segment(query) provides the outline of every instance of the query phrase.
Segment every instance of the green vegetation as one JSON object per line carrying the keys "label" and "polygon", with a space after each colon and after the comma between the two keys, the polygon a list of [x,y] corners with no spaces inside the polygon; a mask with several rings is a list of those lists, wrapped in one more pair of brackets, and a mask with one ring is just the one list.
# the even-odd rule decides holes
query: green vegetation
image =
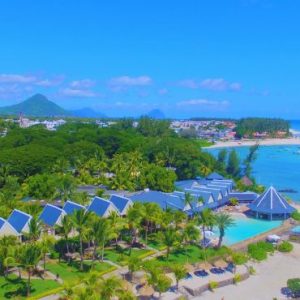
{"label": "green vegetation", "polygon": [[234,275],[233,280],[234,284],[235,284],[239,283],[242,279],[241,274],[237,273],[235,274]]}
{"label": "green vegetation", "polygon": [[263,242],[265,241],[261,241],[256,243],[248,245],[248,253],[251,258],[256,260],[258,261],[262,261],[266,259],[267,259],[268,252],[269,253],[273,253],[274,251],[274,247],[271,243]]}
{"label": "green vegetation", "polygon": [[283,252],[291,252],[293,250],[293,246],[290,242],[286,241],[284,241],[278,245],[278,251]]}
{"label": "green vegetation", "polygon": [[294,294],[299,296],[300,292],[300,278],[291,278],[293,279],[288,279],[287,284],[288,287]]}
{"label": "green vegetation", "polygon": [[235,265],[242,265],[246,264],[247,260],[248,262],[248,257],[245,253],[241,252],[235,252],[230,256],[232,256],[232,260]]}
{"label": "green vegetation", "polygon": [[297,221],[300,221],[300,212],[298,211],[294,211],[291,215],[292,218]]}
{"label": "green vegetation", "polygon": [[211,291],[213,291],[217,288],[218,288],[219,285],[218,282],[214,281],[210,281],[209,283],[209,287]]}
{"label": "green vegetation", "polygon": [[283,132],[283,136],[280,137],[288,136],[289,134],[289,122],[282,119],[255,118],[244,118],[246,119],[242,119],[237,122],[236,131],[236,136],[239,137],[250,137],[250,138],[254,137],[255,132],[256,133],[267,133],[267,135],[271,137],[280,136],[278,132]]}
{"label": "green vegetation", "polygon": [[[16,275],[10,275],[6,278],[0,276],[0,299],[23,299],[27,298],[26,295],[26,281],[17,277]],[[54,290],[60,286],[55,280],[50,280],[32,279],[31,290],[31,296],[37,296],[42,295],[42,292]]]}

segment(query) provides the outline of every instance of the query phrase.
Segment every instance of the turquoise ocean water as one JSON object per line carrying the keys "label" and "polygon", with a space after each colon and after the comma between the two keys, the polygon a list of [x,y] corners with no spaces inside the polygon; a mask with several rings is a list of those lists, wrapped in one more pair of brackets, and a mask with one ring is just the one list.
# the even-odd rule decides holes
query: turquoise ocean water
{"label": "turquoise ocean water", "polygon": [[[283,145],[279,146],[261,146],[257,153],[257,159],[253,165],[253,175],[256,179],[258,183],[268,186],[272,185],[279,190],[294,190],[295,192],[291,193],[285,192],[286,195],[295,201],[300,202],[300,146],[288,146]],[[235,148],[241,159],[245,158],[248,152],[248,147],[237,147]],[[291,121],[291,128],[300,132],[300,121]],[[209,149],[208,151],[216,156],[220,149],[219,149]]]}

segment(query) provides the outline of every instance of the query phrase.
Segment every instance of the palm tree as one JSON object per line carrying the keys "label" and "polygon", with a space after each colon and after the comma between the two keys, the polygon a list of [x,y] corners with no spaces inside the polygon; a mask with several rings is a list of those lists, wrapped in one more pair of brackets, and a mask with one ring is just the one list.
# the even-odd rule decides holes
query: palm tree
{"label": "palm tree", "polygon": [[1,271],[5,274],[7,270],[7,266],[10,261],[10,258],[15,256],[14,253],[15,247],[17,243],[18,242],[16,237],[12,236],[5,236],[0,239],[0,263]]}
{"label": "palm tree", "polygon": [[166,256],[168,260],[169,256],[171,249],[175,244],[178,240],[178,236],[176,232],[173,228],[169,228],[161,234],[161,239],[163,243],[167,248]]}
{"label": "palm tree", "polygon": [[39,261],[41,257],[41,251],[40,247],[35,244],[25,244],[21,249],[20,258],[19,256],[20,262],[20,263],[26,270],[28,274],[27,287],[27,297],[31,296],[30,295],[31,287],[31,275],[33,268],[35,268]]}
{"label": "palm tree", "polygon": [[110,223],[111,231],[111,236],[115,241],[115,245],[117,249],[118,246],[118,240],[120,233],[120,231],[124,228],[125,224],[125,220],[121,218],[117,212],[116,211],[112,211],[108,218],[108,219]]}
{"label": "palm tree", "polygon": [[198,228],[196,227],[194,223],[190,222],[189,223],[188,222],[183,230],[182,235],[182,237],[184,242],[198,241],[200,238],[200,232]]}
{"label": "palm tree", "polygon": [[131,235],[131,242],[130,253],[131,255],[131,250],[134,243],[136,243],[138,235],[138,231],[140,227],[140,225],[145,213],[145,208],[142,203],[136,202],[135,202],[132,207],[129,208],[127,214],[127,219],[128,225]]}
{"label": "palm tree", "polygon": [[101,261],[105,260],[104,259],[104,251],[106,243],[111,237],[112,232],[109,220],[96,216],[93,221],[91,230],[94,241],[93,264],[94,262],[96,257],[96,253],[97,247],[99,244],[101,248]]}
{"label": "palm tree", "polygon": [[32,218],[29,223],[29,230],[28,234],[26,234],[30,242],[36,242],[39,238],[41,234],[42,228],[40,221],[35,217],[32,217]]}
{"label": "palm tree", "polygon": [[131,280],[132,278],[133,273],[137,271],[141,268],[142,264],[141,258],[140,260],[138,257],[130,257],[128,261],[128,271],[129,269]]}
{"label": "palm tree", "polygon": [[206,237],[205,232],[207,228],[213,225],[214,221],[214,217],[211,210],[209,208],[205,208],[200,212],[199,217],[199,222],[202,226],[203,237],[204,243],[204,248],[206,247],[205,243]]}
{"label": "palm tree", "polygon": [[45,274],[46,268],[46,256],[54,246],[55,242],[55,238],[52,236],[48,235],[44,235],[38,245],[40,246],[41,251],[43,258],[43,268]]}
{"label": "palm tree", "polygon": [[6,257],[3,261],[2,263],[4,268],[5,268],[4,275],[4,277],[7,277],[8,271],[10,266],[15,265],[16,263],[16,261],[14,257],[8,256],[10,257]]}
{"label": "palm tree", "polygon": [[215,223],[219,230],[219,235],[218,248],[220,248],[222,244],[223,239],[225,235],[225,232],[227,228],[235,225],[235,221],[234,220],[229,214],[220,212],[222,213],[215,214]]}
{"label": "palm tree", "polygon": [[171,268],[175,276],[176,282],[176,286],[178,291],[179,285],[179,281],[186,277],[187,271],[185,267],[181,265],[175,264],[177,265],[173,265]]}
{"label": "palm tree", "polygon": [[63,235],[64,239],[65,239],[67,252],[68,254],[70,253],[69,244],[69,235],[71,232],[73,228],[73,224],[74,225],[69,215],[65,215],[62,219],[61,221],[61,225],[59,226],[58,227],[59,232]]}
{"label": "palm tree", "polygon": [[119,291],[123,289],[122,285],[122,281],[119,278],[115,277],[109,277],[111,278],[104,279],[102,280],[100,290],[100,299],[105,300],[111,300],[111,298],[117,295]]}
{"label": "palm tree", "polygon": [[83,210],[76,210],[72,216],[71,217],[72,222],[79,236],[80,250],[80,270],[83,271],[83,240],[87,231],[87,227],[86,227],[89,221],[91,213],[90,212],[86,212]]}
{"label": "palm tree", "polygon": [[190,207],[193,212],[194,214],[195,212],[195,206],[194,208],[193,202],[194,200],[192,195],[188,192],[186,192],[184,196],[184,204],[190,206]]}
{"label": "palm tree", "polygon": [[161,210],[158,204],[156,203],[150,202],[144,204],[145,214],[144,212],[145,226],[145,243],[147,244],[148,240],[148,236],[149,226],[151,231],[152,226],[158,222],[161,216]]}

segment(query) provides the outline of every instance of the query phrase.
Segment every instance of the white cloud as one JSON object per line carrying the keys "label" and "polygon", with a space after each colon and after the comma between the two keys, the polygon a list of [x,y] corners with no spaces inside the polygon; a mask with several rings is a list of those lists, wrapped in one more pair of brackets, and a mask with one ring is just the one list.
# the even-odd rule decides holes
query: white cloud
{"label": "white cloud", "polygon": [[194,106],[211,107],[224,107],[229,105],[229,102],[227,101],[219,101],[204,99],[192,99],[183,101],[177,103],[178,106]]}
{"label": "white cloud", "polygon": [[169,89],[163,88],[159,90],[158,91],[159,96],[160,95],[164,95],[168,94],[169,91],[167,90]]}
{"label": "white cloud", "polygon": [[148,76],[142,76],[134,77],[126,76],[122,76],[120,77],[112,78],[108,83],[109,87],[114,90],[121,90],[125,88],[139,86],[147,86],[152,84],[152,79]]}
{"label": "white cloud", "polygon": [[79,89],[69,88],[64,88],[66,89],[62,89],[60,92],[62,95],[70,97],[85,97],[89,98],[96,97],[97,95],[96,93],[90,90]]}
{"label": "white cloud", "polygon": [[91,87],[95,85],[95,81],[94,81],[90,79],[85,79],[81,80],[76,80],[71,82],[70,85],[73,88],[79,88],[79,89],[83,88],[87,88]]}
{"label": "white cloud", "polygon": [[23,75],[15,74],[0,74],[0,82],[3,83],[32,83],[36,81],[37,79],[36,77],[32,76]]}
{"label": "white cloud", "polygon": [[237,91],[241,90],[241,84],[237,82],[229,82],[222,78],[208,78],[201,81],[197,81],[193,79],[188,79],[180,81],[178,82],[179,86],[180,86],[192,89],[196,89],[200,88],[205,89],[216,91]]}

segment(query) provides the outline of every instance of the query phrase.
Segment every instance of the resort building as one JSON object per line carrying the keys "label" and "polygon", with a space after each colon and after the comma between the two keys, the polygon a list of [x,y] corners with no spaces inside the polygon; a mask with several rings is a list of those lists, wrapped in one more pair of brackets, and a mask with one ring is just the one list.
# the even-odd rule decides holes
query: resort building
{"label": "resort building", "polygon": [[274,219],[285,219],[289,218],[291,214],[295,209],[277,192],[275,188],[271,186],[268,190],[267,190],[254,201],[249,205],[250,210],[252,215],[258,218],[273,220]]}
{"label": "resort building", "polygon": [[16,230],[9,222],[4,219],[0,217],[0,237],[7,236],[14,236],[18,237],[21,235]]}
{"label": "resort building", "polygon": [[175,209],[181,210],[186,212],[191,210],[192,209],[190,205],[189,204],[185,204],[183,200],[175,194],[169,193],[165,193],[158,191],[147,190],[142,192],[141,192],[134,195],[129,198],[134,202],[140,202],[144,203],[151,202],[157,203],[161,208],[165,210],[169,207]]}
{"label": "resort building", "polygon": [[16,209],[14,209],[7,221],[19,234],[24,233],[28,233],[29,231],[29,224],[32,218],[32,216],[26,213]]}
{"label": "resort building", "polygon": [[208,180],[224,180],[224,177],[221,175],[215,172],[212,173],[205,178]]}
{"label": "resort building", "polygon": [[39,220],[47,226],[49,227],[53,227],[56,225],[60,226],[62,218],[66,215],[66,212],[62,209],[58,207],[51,204],[47,204],[44,208],[40,216],[39,215]]}
{"label": "resort building", "polygon": [[63,209],[67,215],[71,215],[77,210],[82,210],[80,209],[86,210],[85,206],[79,204],[75,202],[69,200],[64,204]]}
{"label": "resort building", "polygon": [[114,205],[118,210],[120,215],[122,216],[126,215],[128,210],[133,204],[132,200],[126,197],[125,197],[118,195],[112,194],[109,200],[109,201],[113,203]]}
{"label": "resort building", "polygon": [[110,214],[114,211],[119,214],[119,212],[115,205],[111,202],[110,201],[96,196],[96,198],[95,196],[87,209],[88,211],[93,212],[100,217],[109,217]]}
{"label": "resort building", "polygon": [[229,193],[229,200],[233,198],[237,199],[240,204],[251,203],[256,200],[259,196],[257,193],[252,192],[248,191],[249,192],[233,192]]}

